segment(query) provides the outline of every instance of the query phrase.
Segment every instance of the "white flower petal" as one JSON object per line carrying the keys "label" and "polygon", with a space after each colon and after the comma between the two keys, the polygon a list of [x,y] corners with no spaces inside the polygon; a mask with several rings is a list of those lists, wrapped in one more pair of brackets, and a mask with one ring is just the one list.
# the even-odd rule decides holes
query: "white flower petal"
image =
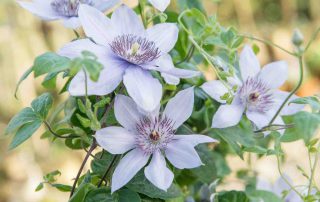
{"label": "white flower petal", "polygon": [[286,80],[288,76],[288,70],[287,63],[284,61],[277,61],[279,62],[274,62],[266,65],[262,68],[258,75],[258,79],[259,77],[263,82],[263,83],[267,84],[269,88],[275,89],[278,88],[283,85]]}
{"label": "white flower petal", "polygon": [[81,23],[79,18],[77,17],[70,17],[72,18],[64,19],[63,21],[63,25],[67,28],[73,29],[77,29],[77,28],[81,27]]}
{"label": "white flower petal", "polygon": [[219,142],[219,141],[210,137],[205,135],[192,134],[190,135],[176,135],[174,136],[174,140],[180,140],[180,141],[188,143],[192,145],[193,146],[197,146],[199,144],[206,143]]}
{"label": "white flower petal", "polygon": [[174,85],[178,85],[180,81],[179,77],[173,76],[169,74],[165,73],[161,73],[161,75],[164,79],[167,84]]}
{"label": "white flower petal", "polygon": [[146,165],[150,156],[145,154],[139,149],[134,149],[125,155],[120,161],[115,170],[113,174],[112,179],[111,191],[112,193],[119,189],[129,182],[137,173],[138,171]]}
{"label": "white flower petal", "polygon": [[127,6],[123,4],[118,8],[116,9],[112,15],[111,20],[112,25],[114,29],[116,29],[118,35],[129,34],[135,35],[138,36],[144,36],[145,34],[145,30],[141,20],[135,12]]}
{"label": "white flower petal", "polygon": [[191,115],[193,110],[194,98],[194,89],[195,88],[191,87],[177,93],[167,104],[163,113],[164,115],[174,122],[173,130],[174,129],[176,129],[184,123]]}
{"label": "white flower petal", "polygon": [[99,145],[107,151],[113,154],[122,154],[134,148],[136,143],[134,134],[132,134],[128,131],[125,129],[121,127],[109,127],[98,130],[95,135],[97,141]]}
{"label": "white flower petal", "polygon": [[140,116],[140,112],[135,102],[129,97],[122,95],[117,95],[115,99],[114,110],[117,121],[124,127],[130,130],[131,130],[135,129],[136,125],[140,120],[141,114]]}
{"label": "white flower petal", "polygon": [[82,26],[87,37],[91,37],[95,42],[101,45],[107,46],[113,39],[114,37],[113,27],[112,27],[110,19],[105,16],[102,12],[93,7],[83,4],[81,4],[78,12],[80,21],[81,21]]}
{"label": "white flower petal", "polygon": [[[293,95],[289,100],[286,105],[282,110],[280,114],[285,116],[288,115],[292,115],[299,112],[300,111],[302,111],[305,106],[305,105],[300,104],[290,103],[292,101],[300,97]],[[274,94],[276,102],[277,108],[278,110],[280,107],[280,106],[287,97],[288,97],[289,94],[290,93],[278,90],[274,93]],[[289,103],[291,104],[288,104]]]}
{"label": "white flower petal", "polygon": [[41,2],[37,1],[31,2],[22,1],[18,1],[18,4],[25,9],[44,20],[50,21],[51,20],[56,20],[62,18],[61,16],[60,16],[51,8],[50,3],[46,3],[46,1]]}
{"label": "white flower petal", "polygon": [[223,105],[220,106],[217,111],[214,115],[212,122],[212,128],[224,128],[233,126],[239,123],[245,109],[246,108],[237,101],[237,99],[239,98],[235,97],[233,102],[231,105],[227,104]]}
{"label": "white flower petal", "polygon": [[174,166],[177,168],[181,169],[190,168],[194,168],[203,165],[199,156],[193,146],[190,144],[180,140],[174,140],[168,144],[166,150],[165,149],[165,154],[167,158],[172,164]]}
{"label": "white flower petal", "polygon": [[246,114],[247,118],[253,122],[257,127],[259,129],[260,129],[268,125],[271,120],[271,119],[275,113],[272,109],[271,111],[263,113],[262,112],[254,111],[247,111]]}
{"label": "white flower petal", "polygon": [[94,7],[103,12],[111,8],[120,2],[120,0],[95,0],[94,3]]}
{"label": "white flower petal", "polygon": [[178,38],[178,34],[179,30],[176,24],[172,23],[161,23],[147,29],[147,35],[148,39],[154,42],[155,42],[156,46],[163,52],[161,53],[167,53],[171,50],[172,50],[176,43]]}
{"label": "white flower petal", "polygon": [[162,87],[160,83],[157,79],[153,78],[151,74],[147,71],[142,69],[139,67],[130,66],[126,71],[123,79],[124,85],[125,85],[129,95],[130,95],[137,104],[139,106],[146,111],[152,111],[159,105],[162,95]]}
{"label": "white flower petal", "polygon": [[162,12],[164,12],[165,9],[169,6],[170,2],[170,0],[149,0],[150,3],[157,9]]}
{"label": "white flower petal", "polygon": [[159,152],[161,151],[156,151],[153,155],[150,164],[145,168],[144,172],[147,179],[153,184],[157,187],[165,191],[169,188],[172,183],[174,176],[172,172],[167,168],[165,159],[161,153]]}
{"label": "white flower petal", "polygon": [[84,71],[80,71],[72,80],[69,85],[68,92],[69,90],[70,95],[75,96],[84,96],[86,92],[86,86],[85,88],[86,81],[87,80],[87,93],[89,95],[100,95],[100,96],[109,94],[110,93],[117,87],[122,80],[123,75],[125,70],[122,68],[118,67],[115,67],[111,68],[104,68],[100,73],[100,74],[99,78],[97,82],[92,81],[89,77],[87,72],[87,79],[86,78],[85,75]]}
{"label": "white flower petal", "polygon": [[226,100],[222,100],[221,98],[224,94],[228,93],[228,90],[222,82],[217,80],[212,80],[214,81],[211,81],[204,83],[201,87],[208,95],[217,101],[221,103],[226,103]]}
{"label": "white flower petal", "polygon": [[260,64],[258,60],[251,47],[247,45],[243,48],[243,49],[240,55],[239,66],[240,64],[240,70],[243,82],[244,81],[246,81],[249,77],[253,77],[257,75],[257,74],[260,70]]}

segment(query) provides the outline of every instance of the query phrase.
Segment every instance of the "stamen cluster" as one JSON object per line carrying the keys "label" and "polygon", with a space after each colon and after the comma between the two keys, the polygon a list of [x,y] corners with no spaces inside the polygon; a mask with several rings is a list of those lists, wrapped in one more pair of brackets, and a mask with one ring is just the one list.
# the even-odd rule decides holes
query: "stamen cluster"
{"label": "stamen cluster", "polygon": [[149,41],[148,39],[130,34],[125,34],[127,35],[123,35],[116,37],[110,45],[113,52],[120,57],[134,64],[142,64],[150,62],[160,57],[160,51],[159,49],[153,41]]}
{"label": "stamen cluster", "polygon": [[160,116],[152,118],[147,117],[143,117],[136,125],[137,133],[137,139],[136,137],[137,145],[147,154],[151,154],[155,151],[157,150],[161,150],[165,149],[167,145],[172,139],[174,135],[175,131],[173,128],[174,122],[168,118],[160,115]]}

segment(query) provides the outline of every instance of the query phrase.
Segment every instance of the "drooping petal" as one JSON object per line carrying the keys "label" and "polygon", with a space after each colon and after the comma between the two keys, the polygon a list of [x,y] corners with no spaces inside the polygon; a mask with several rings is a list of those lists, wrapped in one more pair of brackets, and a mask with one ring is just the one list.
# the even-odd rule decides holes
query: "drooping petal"
{"label": "drooping petal", "polygon": [[109,127],[98,130],[95,135],[97,141],[99,145],[107,151],[113,154],[122,154],[126,152],[135,147],[135,136],[125,129],[121,127]]}
{"label": "drooping petal", "polygon": [[111,8],[120,2],[120,0],[95,0],[94,3],[94,7],[103,12]]}
{"label": "drooping petal", "polygon": [[191,87],[177,93],[167,104],[163,113],[164,115],[174,122],[173,130],[174,129],[176,129],[184,123],[191,115],[193,110],[194,98],[194,89],[195,88]]}
{"label": "drooping petal", "polygon": [[155,42],[156,46],[160,49],[162,53],[167,53],[171,50],[172,50],[176,43],[178,38],[178,34],[179,30],[176,24],[172,23],[160,23],[162,24],[158,24],[152,27],[147,29],[147,36],[149,40]]}
{"label": "drooping petal", "polygon": [[243,48],[243,49],[240,55],[239,66],[240,64],[240,70],[242,78],[243,81],[247,80],[249,77],[253,77],[257,75],[257,74],[260,70],[260,64],[258,60],[251,47],[247,45]]}
{"label": "drooping petal", "polygon": [[101,45],[106,46],[113,40],[114,36],[113,27],[112,27],[110,19],[105,16],[102,12],[93,7],[83,4],[81,4],[78,12],[80,21],[87,37],[91,37],[95,42]]}
{"label": "drooping petal", "polygon": [[63,21],[63,25],[67,28],[73,29],[77,29],[77,28],[81,27],[81,23],[79,18],[77,17],[70,17],[72,18],[64,19]]}
{"label": "drooping petal", "polygon": [[268,125],[272,118],[275,113],[272,109],[271,111],[265,112],[251,111],[247,111],[246,114],[247,118],[251,121],[256,125],[258,129],[260,129]]}
{"label": "drooping petal", "polygon": [[[80,71],[71,81],[68,89],[69,93],[73,96],[84,96],[86,92],[86,81],[87,83],[87,94],[90,95],[100,95],[100,96],[109,94],[110,93],[117,87],[122,80],[122,79],[125,69],[121,67],[114,67],[112,68],[104,68],[100,73],[100,74],[99,78],[97,82],[92,81],[89,77],[88,74],[89,73],[85,74],[84,71]],[[85,76],[85,75],[87,75],[87,80]]]}
{"label": "drooping petal", "polygon": [[[285,116],[288,115],[292,115],[299,112],[300,111],[306,106],[301,104],[289,103],[292,101],[300,97],[293,95],[289,100],[286,105],[282,110],[280,114]],[[275,100],[277,108],[275,109],[279,109],[280,107],[280,106],[288,96],[290,94],[287,92],[283,92],[285,91],[276,90],[278,91],[274,92]]]}
{"label": "drooping petal", "polygon": [[122,95],[117,95],[115,99],[114,110],[117,121],[124,127],[130,130],[134,129],[139,121],[141,116],[140,113],[139,109],[137,108],[137,104],[129,97]]}
{"label": "drooping petal", "polygon": [[181,169],[190,168],[194,168],[203,165],[203,164],[199,156],[194,148],[191,143],[187,143],[184,141],[178,140],[174,140],[168,144],[166,150],[165,149],[165,154],[167,158],[172,164],[174,166],[177,168]]}
{"label": "drooping petal", "polygon": [[198,144],[207,143],[215,142],[219,142],[219,141],[210,137],[205,135],[192,134],[190,135],[175,135],[174,138],[176,140],[180,140],[180,141],[188,143],[192,145],[193,146],[197,146]]}
{"label": "drooping petal", "polygon": [[33,14],[41,18],[41,19],[49,21],[54,20],[61,18],[62,17],[58,14],[51,8],[50,3],[44,3],[47,1],[43,1],[43,3],[39,2],[40,1],[28,2],[22,1],[18,1],[19,5]]}
{"label": "drooping petal", "polygon": [[172,183],[174,176],[172,172],[167,168],[166,163],[164,156],[159,152],[161,151],[156,151],[153,155],[153,156],[149,165],[145,168],[144,172],[147,179],[153,184],[157,187],[165,191],[169,188]]}
{"label": "drooping petal", "polygon": [[169,6],[170,2],[170,0],[149,0],[150,3],[157,9],[162,12],[164,12],[165,9]]}
{"label": "drooping petal", "polygon": [[142,22],[138,16],[132,9],[127,6],[123,4],[121,6],[116,9],[112,15],[111,20],[112,26],[115,30],[116,28],[117,35],[131,34],[137,36],[144,36],[145,34],[145,30],[143,25]]}
{"label": "drooping petal", "polygon": [[140,67],[131,66],[126,70],[123,81],[129,94],[137,104],[139,106],[146,111],[152,111],[159,105],[162,95],[162,87],[160,83],[157,79],[153,78],[151,74],[147,71],[140,68]]}
{"label": "drooping petal", "polygon": [[228,89],[227,88],[222,82],[217,80],[212,80],[214,81],[211,81],[204,83],[201,87],[208,95],[217,101],[221,103],[226,103],[226,100],[222,100],[221,98],[224,94],[228,93]]}
{"label": "drooping petal", "polygon": [[258,75],[258,79],[259,77],[263,82],[263,83],[267,84],[269,88],[275,89],[278,88],[283,85],[286,80],[288,76],[288,70],[287,63],[284,61],[277,61],[279,62],[274,62],[266,65],[262,68]]}
{"label": "drooping petal", "polygon": [[169,74],[165,73],[161,73],[161,75],[167,84],[174,85],[178,85],[180,81],[180,78],[179,78],[175,76],[173,76]]}
{"label": "drooping petal", "polygon": [[134,149],[125,155],[120,161],[115,170],[113,174],[112,179],[111,191],[112,193],[119,189],[129,182],[136,174],[138,171],[146,165],[150,156],[145,154],[139,149]]}
{"label": "drooping petal", "polygon": [[218,109],[216,113],[214,115],[212,122],[212,128],[224,128],[233,126],[239,123],[245,109],[245,107],[241,104],[238,102],[237,97],[235,97],[233,103],[229,105],[230,104],[221,105]]}

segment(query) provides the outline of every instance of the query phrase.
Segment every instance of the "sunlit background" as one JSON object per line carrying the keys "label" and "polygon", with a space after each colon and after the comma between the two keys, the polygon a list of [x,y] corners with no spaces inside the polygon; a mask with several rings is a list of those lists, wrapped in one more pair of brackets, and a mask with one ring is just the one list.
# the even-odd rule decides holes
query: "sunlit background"
{"label": "sunlit background", "polygon": [[[54,51],[74,38],[74,33],[62,26],[59,22],[47,23],[42,22],[30,13],[19,7],[14,0],[0,0],[0,134],[4,131],[6,125],[12,116],[24,107],[29,105],[32,100],[44,90],[40,85],[41,79],[28,78],[21,87],[18,94],[18,100],[14,98],[15,87],[23,72],[32,65],[35,57],[47,51]],[[84,153],[66,149],[61,142],[51,143],[46,140],[41,140],[40,133],[14,151],[8,151],[8,145],[10,138],[0,135],[0,202],[56,202],[67,201],[69,194],[59,192],[52,188],[47,186],[40,192],[34,192],[37,185],[42,179],[42,175],[57,169],[62,173],[57,182],[71,184],[81,163]],[[220,0],[203,0],[208,15],[217,15],[222,25],[228,26],[232,25],[244,33],[249,33],[258,37],[267,39],[288,49],[292,50],[291,37],[294,28],[299,28],[304,35],[306,40],[310,38],[314,30],[320,26],[320,0]],[[320,36],[310,49],[305,58],[306,76],[302,87],[298,93],[301,97],[320,93]],[[284,150],[289,154],[282,169],[298,184],[304,183],[304,179],[296,168],[297,163],[307,169],[307,152],[301,140],[294,143],[284,144]],[[290,67],[290,78],[284,88],[289,91],[296,83],[298,76],[298,64],[294,57],[280,51],[257,43],[260,47],[259,59],[263,64],[276,60],[287,60]],[[262,177],[272,181],[278,178],[275,157],[265,157],[261,160],[253,160],[252,166]],[[225,184],[221,185],[218,189],[243,189],[243,184],[231,175]],[[228,160],[233,171],[247,166],[246,162],[232,155]],[[123,1],[131,6],[136,5],[136,0]],[[173,0],[170,9],[174,9],[178,0]],[[205,75],[210,79],[214,79],[214,75]]]}

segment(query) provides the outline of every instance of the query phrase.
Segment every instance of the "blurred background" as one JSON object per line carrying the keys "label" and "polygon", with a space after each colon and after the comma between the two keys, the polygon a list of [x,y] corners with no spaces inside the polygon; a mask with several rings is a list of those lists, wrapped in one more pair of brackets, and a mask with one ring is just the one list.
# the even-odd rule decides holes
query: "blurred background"
{"label": "blurred background", "polygon": [[[84,152],[71,151],[59,145],[59,140],[54,144],[40,138],[40,133],[14,151],[8,151],[8,145],[10,138],[4,137],[2,134],[6,125],[12,116],[24,107],[29,106],[30,102],[43,90],[40,86],[41,79],[28,78],[22,85],[18,94],[19,99],[14,99],[14,93],[17,82],[22,75],[33,63],[35,57],[47,51],[54,51],[74,38],[74,32],[64,28],[59,22],[44,23],[30,13],[19,7],[14,0],[0,0],[0,134],[0,202],[56,202],[67,201],[68,195],[57,191],[53,188],[47,186],[40,192],[34,191],[44,174],[58,169],[63,173],[58,179],[59,183],[71,184],[71,180],[74,178],[84,156]],[[208,15],[217,15],[220,23],[225,26],[232,25],[244,33],[267,39],[292,51],[291,36],[294,28],[299,28],[307,41],[320,25],[320,0],[220,0],[203,0]],[[306,75],[302,88],[297,93],[301,96],[308,96],[320,93],[320,38],[319,36],[306,55],[305,60]],[[304,184],[304,179],[296,168],[297,163],[304,168],[308,168],[307,157],[307,152],[302,141],[284,144],[284,149],[288,155],[286,162],[283,166],[283,170],[298,184]],[[278,50],[258,44],[260,48],[259,58],[262,64],[279,59],[288,61],[290,68],[290,79],[283,88],[290,90],[296,83],[298,76],[298,62],[291,56]],[[261,177],[273,181],[279,177],[276,171],[276,160],[272,157],[265,157],[260,160],[253,160],[253,167],[259,173]],[[227,183],[219,187],[220,190],[227,189],[242,189],[244,185],[231,175]],[[231,156],[228,160],[232,170],[235,171],[247,166],[240,158]],[[137,4],[137,0],[128,0],[123,2],[133,6]],[[172,9],[175,5],[177,0],[172,0]],[[207,75],[210,80],[215,78],[211,75]]]}

